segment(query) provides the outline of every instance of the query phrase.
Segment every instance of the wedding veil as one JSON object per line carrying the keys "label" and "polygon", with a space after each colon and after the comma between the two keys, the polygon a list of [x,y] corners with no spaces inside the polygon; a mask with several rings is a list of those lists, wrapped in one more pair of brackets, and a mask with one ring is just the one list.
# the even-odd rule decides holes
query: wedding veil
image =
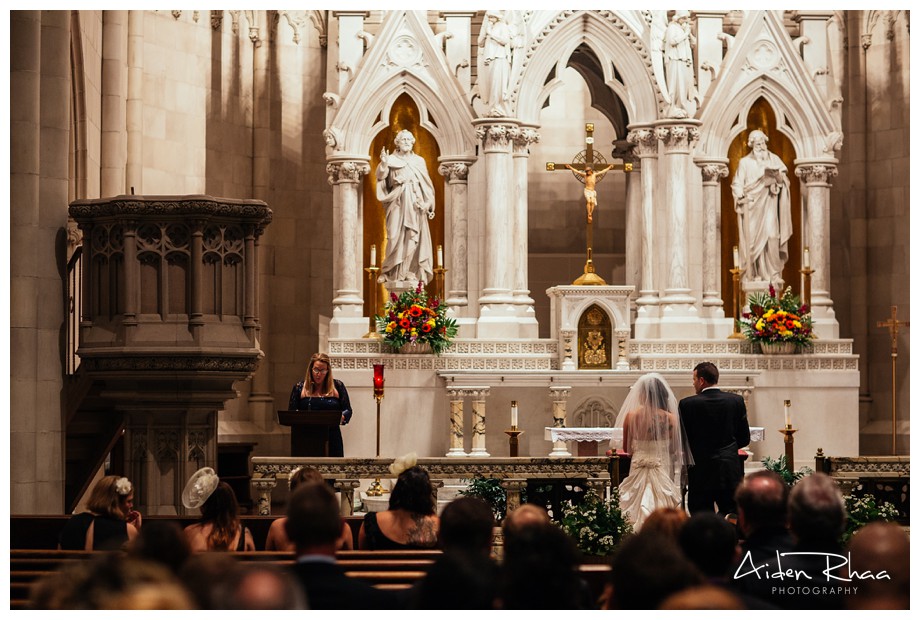
{"label": "wedding veil", "polygon": [[623,429],[623,439],[610,442],[613,449],[622,449],[634,457],[659,461],[674,481],[680,483],[685,481],[687,468],[694,463],[686,442],[678,412],[678,402],[663,376],[657,373],[649,373],[639,378],[631,388],[618,414],[615,427]]}

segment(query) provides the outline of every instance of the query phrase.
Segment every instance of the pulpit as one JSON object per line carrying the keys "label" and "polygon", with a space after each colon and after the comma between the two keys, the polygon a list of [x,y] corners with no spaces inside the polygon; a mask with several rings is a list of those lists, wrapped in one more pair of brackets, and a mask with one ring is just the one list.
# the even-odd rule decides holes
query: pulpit
{"label": "pulpit", "polygon": [[291,430],[291,456],[298,457],[329,457],[329,434],[330,428],[337,426],[341,423],[342,415],[341,411],[335,410],[314,410],[312,411],[278,411],[278,423],[282,426],[289,426]]}

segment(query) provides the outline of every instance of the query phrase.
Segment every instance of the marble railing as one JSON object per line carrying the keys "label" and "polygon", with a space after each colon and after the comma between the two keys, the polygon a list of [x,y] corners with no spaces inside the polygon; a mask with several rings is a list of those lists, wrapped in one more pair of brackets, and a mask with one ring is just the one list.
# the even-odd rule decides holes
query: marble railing
{"label": "marble railing", "polygon": [[[605,457],[567,458],[540,458],[518,457],[514,458],[419,458],[416,464],[426,470],[433,481],[468,479],[478,476],[500,479],[507,493],[507,510],[512,510],[520,504],[520,494],[529,479],[562,479],[585,480],[588,487],[594,488],[601,494],[610,481],[608,469],[609,459]],[[252,457],[253,470],[252,483],[260,514],[270,514],[272,492],[279,481],[286,482],[291,471],[296,467],[307,466],[316,468],[325,479],[334,481],[335,487],[341,494],[341,509],[343,517],[352,514],[354,507],[354,493],[362,480],[396,478],[388,469],[394,460],[385,458],[338,458],[280,457]]]}

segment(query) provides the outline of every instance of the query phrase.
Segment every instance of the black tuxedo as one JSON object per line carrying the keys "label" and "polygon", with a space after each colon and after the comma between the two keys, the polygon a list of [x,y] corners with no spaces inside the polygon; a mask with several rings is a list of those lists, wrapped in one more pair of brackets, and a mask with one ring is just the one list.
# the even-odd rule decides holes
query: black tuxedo
{"label": "black tuxedo", "polygon": [[734,491],[743,476],[743,467],[738,455],[738,449],[750,444],[750,433],[744,401],[741,396],[711,388],[682,400],[679,405],[680,418],[695,462],[688,472],[688,508],[691,512],[712,511],[715,502],[721,513],[735,512]]}
{"label": "black tuxedo", "polygon": [[396,591],[380,590],[363,581],[348,577],[340,566],[334,563],[318,561],[297,562],[291,569],[305,590],[309,608],[320,610],[353,609],[402,609],[406,607],[405,595]]}

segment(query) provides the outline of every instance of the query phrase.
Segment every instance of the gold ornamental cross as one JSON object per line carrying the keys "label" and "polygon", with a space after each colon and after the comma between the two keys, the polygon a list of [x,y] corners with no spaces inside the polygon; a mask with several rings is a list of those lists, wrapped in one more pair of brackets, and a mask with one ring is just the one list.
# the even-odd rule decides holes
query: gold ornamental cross
{"label": "gold ornamental cross", "polygon": [[897,306],[891,306],[891,317],[885,321],[877,321],[877,327],[881,328],[883,327],[888,328],[891,341],[891,348],[892,372],[891,376],[892,382],[891,386],[892,392],[892,427],[891,431],[892,435],[892,454],[897,455],[896,438],[896,428],[897,412],[896,399],[897,395],[896,388],[896,370],[898,346],[897,340],[900,327],[909,327],[910,323],[906,321],[901,321],[897,320]]}
{"label": "gold ornamental cross", "polygon": [[555,162],[546,162],[546,171],[568,170],[572,172],[579,181],[585,185],[584,193],[586,201],[586,233],[587,257],[583,274],[572,283],[578,285],[606,285],[605,281],[596,274],[593,262],[593,213],[597,203],[596,183],[603,179],[604,175],[611,170],[621,170],[628,173],[632,171],[633,167],[631,163],[607,165],[605,159],[594,151],[594,123],[585,123],[585,150],[577,154],[571,164],[559,164]]}

